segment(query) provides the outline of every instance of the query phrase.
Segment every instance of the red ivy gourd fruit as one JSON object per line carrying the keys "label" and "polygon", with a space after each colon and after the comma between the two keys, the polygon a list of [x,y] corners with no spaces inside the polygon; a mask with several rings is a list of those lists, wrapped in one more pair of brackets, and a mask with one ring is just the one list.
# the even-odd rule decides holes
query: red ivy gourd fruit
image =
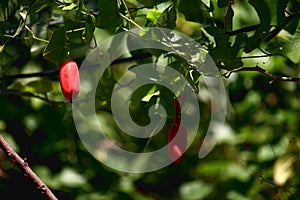
{"label": "red ivy gourd fruit", "polygon": [[62,93],[65,98],[70,100],[75,98],[78,96],[80,85],[79,72],[78,67],[75,61],[71,60],[65,60],[67,61],[63,61],[60,66],[59,73],[60,84]]}
{"label": "red ivy gourd fruit", "polygon": [[187,140],[187,132],[186,128],[182,125],[179,130],[179,125],[177,124],[173,124],[169,130],[168,137],[168,152],[170,159],[174,162],[178,164],[182,161],[184,152],[186,150]]}
{"label": "red ivy gourd fruit", "polygon": [[[173,120],[173,124],[169,130],[168,135],[168,154],[172,161],[178,164],[182,161],[184,152],[186,150],[187,142],[187,131],[185,127],[182,124],[180,128],[180,114],[181,108],[180,104],[177,99],[174,99],[174,106],[176,113]],[[179,98],[182,102],[183,101],[185,97],[184,95],[180,95]]]}

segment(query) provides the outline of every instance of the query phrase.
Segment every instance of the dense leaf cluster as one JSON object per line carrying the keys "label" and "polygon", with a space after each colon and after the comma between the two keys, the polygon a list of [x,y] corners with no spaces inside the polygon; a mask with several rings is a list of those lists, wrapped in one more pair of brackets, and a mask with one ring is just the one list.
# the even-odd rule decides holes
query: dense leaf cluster
{"label": "dense leaf cluster", "polygon": [[[25,157],[32,168],[60,199],[80,200],[85,199],[186,199],[299,199],[300,178],[299,174],[300,158],[299,122],[300,100],[299,74],[300,58],[299,50],[300,44],[300,2],[296,0],[102,0],[40,0],[34,1],[0,0],[0,133],[23,158]],[[89,53],[107,38],[121,32],[134,28],[146,33],[149,27],[158,27],[176,30],[185,34],[197,41],[202,51],[189,50],[178,41],[173,43],[175,52],[168,52],[152,49],[144,49],[133,51],[115,60],[99,81],[95,99],[98,120],[109,137],[122,144],[124,148],[134,151],[152,151],[167,144],[167,134],[175,115],[173,105],[174,95],[167,88],[157,85],[146,85],[140,88],[133,94],[130,105],[131,117],[138,125],[147,125],[150,121],[148,114],[149,108],[157,102],[164,106],[167,113],[167,123],[160,133],[150,139],[136,139],[125,134],[116,124],[111,114],[110,101],[111,93],[120,77],[130,69],[140,64],[159,61],[167,62],[169,66],[181,73],[195,92],[199,93],[199,107],[201,111],[201,120],[196,138],[179,165],[175,164],[154,172],[142,174],[129,174],[113,170],[103,165],[87,151],[77,134],[72,117],[70,102],[64,100],[60,90],[58,74],[59,65],[63,60],[72,59],[80,65]],[[198,159],[198,152],[209,124],[211,111],[209,94],[200,83],[203,75],[195,69],[196,64],[182,59],[177,53],[192,55],[190,60],[205,61],[207,55],[211,56],[223,77],[228,94],[228,113],[222,136],[211,153],[202,159]],[[11,199],[16,199],[21,194],[31,199],[42,199],[37,189],[7,160],[5,155],[0,150],[0,196],[9,195]],[[121,41],[113,40],[113,53],[124,47],[129,47],[138,40],[128,37]],[[172,39],[172,35],[165,36],[151,35],[155,38]]]}

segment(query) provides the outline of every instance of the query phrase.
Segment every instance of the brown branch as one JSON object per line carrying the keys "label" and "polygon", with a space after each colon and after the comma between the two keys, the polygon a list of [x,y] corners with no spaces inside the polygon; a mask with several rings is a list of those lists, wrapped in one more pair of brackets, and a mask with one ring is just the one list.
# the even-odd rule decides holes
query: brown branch
{"label": "brown branch", "polygon": [[19,78],[23,78],[38,77],[42,77],[49,76],[47,77],[56,76],[59,74],[59,70],[52,70],[50,71],[45,71],[33,73],[21,74],[9,75],[5,75],[0,77],[0,80],[11,80]]}
{"label": "brown branch", "polygon": [[67,104],[71,102],[69,100],[57,101],[49,99],[46,97],[39,96],[29,92],[23,92],[12,90],[0,90],[0,94],[10,95],[19,96],[35,98],[39,99],[46,102],[51,105],[56,106],[64,104]]}
{"label": "brown branch", "polygon": [[[229,77],[231,73],[236,72],[240,72],[245,71],[243,72],[249,71],[253,71],[258,72],[272,79],[270,82],[270,84],[274,82],[275,81],[279,81],[296,82],[300,82],[300,78],[292,77],[281,76],[275,75],[268,71],[258,66],[254,66],[256,67],[242,67],[228,71],[229,74],[226,76]],[[220,69],[224,69],[227,70],[223,67],[219,67]]]}
{"label": "brown branch", "polygon": [[0,147],[5,153],[11,162],[23,172],[25,177],[29,178],[34,184],[37,188],[47,199],[52,200],[57,200],[57,198],[55,196],[42,180],[32,171],[27,162],[18,155],[5,140],[0,134]]}
{"label": "brown branch", "polygon": [[[268,41],[279,33],[292,19],[300,16],[300,13],[295,13],[285,18],[284,22],[276,27],[273,31],[271,31],[269,36],[267,37],[266,41]],[[258,27],[262,26],[260,24],[257,24],[253,25],[245,27],[231,31],[228,31],[224,33],[228,35],[230,36],[233,36],[238,34],[241,33],[255,31]]]}
{"label": "brown branch", "polygon": [[[5,81],[12,80],[20,78],[24,78],[39,77],[54,77],[59,75],[59,71],[58,69],[56,70],[43,71],[39,72],[22,74],[6,75],[0,76],[0,81]],[[122,58],[117,59],[111,62],[113,63],[110,64],[118,64],[122,63],[127,62],[138,60],[142,60],[143,59],[152,57],[152,54],[150,53],[142,53],[144,54],[133,55],[132,57]],[[96,67],[91,65],[90,67]],[[98,67],[99,65],[97,64],[96,66]]]}
{"label": "brown branch", "polygon": [[253,25],[246,27],[241,28],[236,30],[230,31],[225,32],[225,34],[230,35],[228,36],[233,36],[238,34],[241,33],[255,31],[260,25],[261,24],[257,24]]}

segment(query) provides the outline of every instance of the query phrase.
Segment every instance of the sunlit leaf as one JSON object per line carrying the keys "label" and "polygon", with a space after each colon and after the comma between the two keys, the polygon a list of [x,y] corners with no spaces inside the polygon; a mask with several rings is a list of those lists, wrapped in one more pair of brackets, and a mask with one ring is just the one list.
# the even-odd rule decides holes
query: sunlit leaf
{"label": "sunlit leaf", "polygon": [[194,180],[196,181],[187,182],[181,185],[179,192],[181,197],[185,200],[199,200],[204,199],[213,191],[213,187],[207,183],[204,182],[200,180]]}
{"label": "sunlit leaf", "polygon": [[85,177],[81,174],[75,171],[74,169],[70,168],[64,168],[58,176],[57,178],[60,182],[63,185],[72,188],[77,188],[83,186],[86,182]]}
{"label": "sunlit leaf", "polygon": [[52,91],[53,87],[52,89],[52,82],[48,79],[47,79],[43,78],[45,79],[35,80],[37,81],[32,81],[27,84],[27,87],[31,87],[33,91],[33,92],[38,93],[45,94],[51,91]]}
{"label": "sunlit leaf", "polygon": [[295,172],[294,173],[293,165],[295,162],[297,158],[295,155],[291,154],[287,154],[276,160],[274,167],[274,175],[273,177],[276,184],[281,186],[285,184],[287,181],[293,177]]}
{"label": "sunlit leaf", "polygon": [[62,10],[67,11],[74,10],[78,5],[76,3],[72,3],[68,5],[62,7]]}
{"label": "sunlit leaf", "polygon": [[162,12],[163,11],[157,10],[152,10],[148,12],[146,16],[147,21],[145,26],[150,27],[154,25],[154,24],[159,18]]}

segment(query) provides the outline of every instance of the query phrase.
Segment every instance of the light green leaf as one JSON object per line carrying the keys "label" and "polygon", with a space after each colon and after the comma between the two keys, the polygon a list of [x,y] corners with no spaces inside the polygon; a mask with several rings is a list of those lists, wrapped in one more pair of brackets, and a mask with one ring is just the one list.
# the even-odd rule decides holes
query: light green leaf
{"label": "light green leaf", "polygon": [[181,185],[179,191],[181,197],[185,200],[199,200],[204,199],[213,191],[213,187],[207,183],[204,182],[200,180],[194,180],[196,181],[187,182]]}
{"label": "light green leaf", "polygon": [[23,82],[18,81],[14,81],[12,84],[7,87],[7,89],[14,90],[18,90],[19,91],[23,90],[24,86],[22,83]]}
{"label": "light green leaf", "polygon": [[62,6],[62,10],[67,11],[74,10],[78,5],[74,3],[72,3],[70,4],[63,7]]}
{"label": "light green leaf", "polygon": [[36,93],[40,93],[45,94],[53,90],[52,83],[49,79],[47,79],[43,78],[43,79],[32,81],[28,83],[26,87],[30,87],[32,92]]}
{"label": "light green leaf", "polygon": [[293,164],[296,162],[297,158],[295,155],[291,154],[286,154],[281,157],[275,162],[274,169],[274,175],[273,177],[276,184],[281,186],[285,184],[287,181],[293,177],[295,172],[294,173]]}
{"label": "light green leaf", "polygon": [[163,11],[157,10],[152,10],[148,12],[146,16],[147,21],[145,26],[149,27],[153,26],[153,25],[159,18],[162,12]]}
{"label": "light green leaf", "polygon": [[86,183],[86,181],[84,177],[79,173],[70,168],[64,168],[57,178],[61,183],[63,185],[69,187],[77,188],[80,187]]}

